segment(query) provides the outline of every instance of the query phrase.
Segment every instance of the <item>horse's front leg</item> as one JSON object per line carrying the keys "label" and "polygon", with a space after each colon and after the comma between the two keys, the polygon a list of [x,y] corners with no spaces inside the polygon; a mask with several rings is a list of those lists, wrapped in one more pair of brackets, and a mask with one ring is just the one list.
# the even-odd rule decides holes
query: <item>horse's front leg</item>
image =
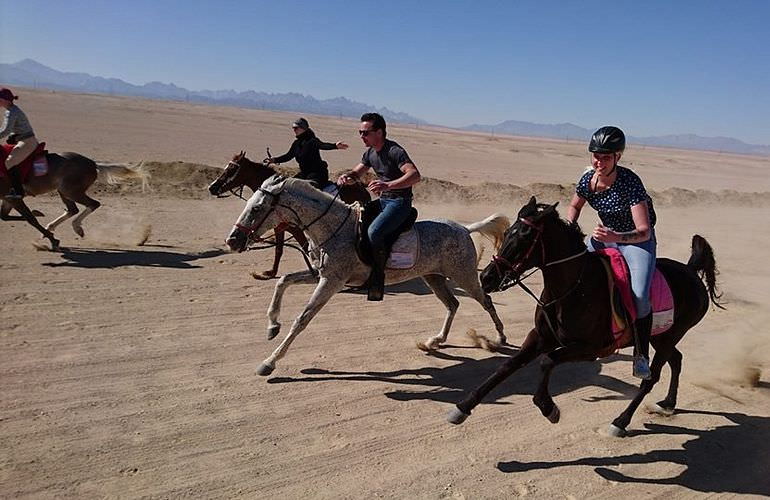
{"label": "horse's front leg", "polygon": [[572,344],[560,347],[542,357],[540,364],[542,375],[541,381],[533,399],[534,404],[538,407],[543,415],[552,423],[558,423],[560,416],[560,411],[558,407],[554,402],[549,391],[549,386],[550,376],[554,368],[561,363],[572,361],[583,361],[595,359],[596,348],[585,344]]}
{"label": "horse's front leg", "polygon": [[268,320],[267,337],[270,341],[279,333],[281,325],[279,321],[280,312],[282,300],[286,288],[293,284],[310,284],[315,282],[317,278],[308,270],[288,274],[282,277],[277,281],[272,299],[268,311]]}
{"label": "horse's front leg", "polygon": [[264,376],[269,375],[274,370],[276,362],[284,356],[290,345],[293,341],[307,326],[312,319],[331,298],[343,288],[345,280],[331,280],[322,276],[319,282],[309,301],[302,312],[295,320],[288,335],[273,353],[261,363],[257,370],[258,374]]}
{"label": "horse's front leg", "polygon": [[22,200],[14,200],[9,202],[10,206],[22,215],[27,222],[34,227],[46,238],[50,241],[53,250],[57,250],[59,246],[59,240],[54,237],[54,235],[40,224],[33,213]]}
{"label": "horse's front leg", "polygon": [[539,340],[537,330],[533,328],[525,339],[521,348],[518,353],[504,361],[493,374],[489,377],[478,387],[472,391],[468,395],[462,402],[457,404],[455,409],[451,411],[447,419],[451,424],[461,424],[469,416],[471,412],[482,400],[491,391],[500,383],[520,368],[524,366],[534,359],[540,352],[538,344]]}
{"label": "horse's front leg", "polygon": [[272,268],[263,272],[262,275],[267,278],[274,278],[277,274],[279,265],[283,254],[283,250],[285,235],[285,230],[281,226],[275,227],[274,233],[275,243],[274,260]]}

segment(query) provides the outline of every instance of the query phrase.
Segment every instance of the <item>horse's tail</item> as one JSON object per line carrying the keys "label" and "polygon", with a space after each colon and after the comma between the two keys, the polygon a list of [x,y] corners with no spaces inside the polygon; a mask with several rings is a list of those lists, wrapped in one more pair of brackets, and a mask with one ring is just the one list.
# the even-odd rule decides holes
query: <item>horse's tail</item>
{"label": "horse's tail", "polygon": [[719,273],[716,264],[713,250],[709,243],[701,236],[696,234],[692,237],[691,250],[691,255],[688,261],[687,265],[696,271],[701,279],[705,281],[709,296],[712,303],[721,310],[725,308],[718,302],[722,295],[718,291],[716,281],[716,277]]}
{"label": "horse's tail", "polygon": [[117,184],[126,179],[137,179],[141,180],[143,192],[149,187],[149,182],[150,174],[144,170],[142,163],[136,167],[132,167],[116,164],[96,164],[98,178],[105,181],[110,184]]}
{"label": "horse's tail", "polygon": [[[471,233],[478,233],[488,240],[492,242],[494,253],[498,253],[504,239],[504,234],[510,225],[510,220],[504,214],[496,213],[481,221],[470,224],[464,227]],[[484,247],[483,242],[474,239],[474,246],[476,247],[477,259],[477,265],[481,258],[484,251]]]}

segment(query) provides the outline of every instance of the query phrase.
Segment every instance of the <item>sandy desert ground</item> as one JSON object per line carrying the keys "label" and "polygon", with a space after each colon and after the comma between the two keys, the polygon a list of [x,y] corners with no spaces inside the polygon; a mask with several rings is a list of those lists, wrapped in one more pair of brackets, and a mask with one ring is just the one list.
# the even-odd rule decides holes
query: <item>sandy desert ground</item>
{"label": "sandy desert ground", "polygon": [[[256,376],[255,367],[278,343],[265,340],[266,309],[275,281],[255,281],[248,272],[269,267],[271,251],[225,254],[222,242],[243,206],[241,200],[208,198],[204,185],[232,153],[245,149],[253,159],[284,152],[290,143],[293,114],[112,97],[18,89],[22,106],[51,151],[76,151],[100,161],[146,163],[153,174],[153,192],[97,186],[93,191],[104,206],[85,221],[86,238],[78,238],[66,223],[58,229],[62,252],[35,251],[36,231],[20,221],[0,224],[0,498],[118,497],[125,498],[514,498],[770,496],[770,309],[770,216],[769,158],[650,148],[629,148],[623,162],[636,170],[657,198],[659,255],[687,261],[691,235],[703,234],[715,249],[726,311],[712,309],[682,342],[684,365],[677,415],[666,418],[638,411],[625,438],[610,438],[602,432],[627,404],[636,387],[627,350],[597,362],[566,365],[556,370],[551,388],[563,417],[552,426],[531,403],[539,371],[532,365],[509,379],[460,427],[446,424],[445,413],[498,365],[504,356],[475,348],[464,332],[470,328],[490,336],[494,327],[477,303],[462,295],[449,345],[431,357],[414,346],[439,330],[445,310],[418,280],[389,288],[384,303],[370,304],[361,293],[341,293],[318,315],[269,377]],[[388,135],[404,145],[429,181],[415,196],[422,217],[446,217],[468,223],[500,210],[512,217],[531,192],[542,201],[565,202],[588,159],[585,144],[461,133],[444,129],[391,126]],[[321,139],[349,141],[351,149],[324,154],[334,171],[355,165],[361,153],[356,121],[307,116]],[[493,295],[511,343],[519,344],[530,327],[535,304],[518,290]],[[289,287],[282,312],[285,328],[300,311],[313,286]],[[54,195],[27,200],[50,220],[63,210]],[[301,257],[288,249],[281,271],[301,269]],[[667,370],[646,402],[653,403],[666,394]],[[580,221],[587,231],[597,219],[588,208]],[[746,369],[759,370],[760,380],[752,384]]]}

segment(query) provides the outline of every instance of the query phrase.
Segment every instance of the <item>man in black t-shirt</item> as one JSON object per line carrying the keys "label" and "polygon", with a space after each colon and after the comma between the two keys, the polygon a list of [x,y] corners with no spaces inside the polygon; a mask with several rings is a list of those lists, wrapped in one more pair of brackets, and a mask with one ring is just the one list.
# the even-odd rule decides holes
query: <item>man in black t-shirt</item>
{"label": "man in black t-shirt", "polygon": [[404,149],[397,143],[386,138],[386,124],[384,119],[379,113],[365,113],[361,118],[359,133],[367,149],[364,153],[361,162],[352,169],[351,173],[340,176],[337,183],[341,185],[356,180],[371,167],[377,175],[377,179],[369,183],[368,188],[372,193],[379,196],[379,202],[382,210],[369,227],[368,234],[373,253],[373,264],[369,282],[368,300],[382,301],[384,288],[384,271],[388,256],[385,249],[385,237],[394,232],[409,216],[412,205],[412,186],[421,180],[420,173]]}

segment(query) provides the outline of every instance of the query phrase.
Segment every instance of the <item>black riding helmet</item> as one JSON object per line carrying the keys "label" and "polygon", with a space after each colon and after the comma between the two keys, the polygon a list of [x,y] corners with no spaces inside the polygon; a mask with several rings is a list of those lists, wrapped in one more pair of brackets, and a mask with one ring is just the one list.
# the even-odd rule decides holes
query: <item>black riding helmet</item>
{"label": "black riding helmet", "polygon": [[591,138],[588,149],[591,153],[610,153],[623,152],[625,148],[625,136],[622,130],[613,126],[604,126],[596,131]]}

